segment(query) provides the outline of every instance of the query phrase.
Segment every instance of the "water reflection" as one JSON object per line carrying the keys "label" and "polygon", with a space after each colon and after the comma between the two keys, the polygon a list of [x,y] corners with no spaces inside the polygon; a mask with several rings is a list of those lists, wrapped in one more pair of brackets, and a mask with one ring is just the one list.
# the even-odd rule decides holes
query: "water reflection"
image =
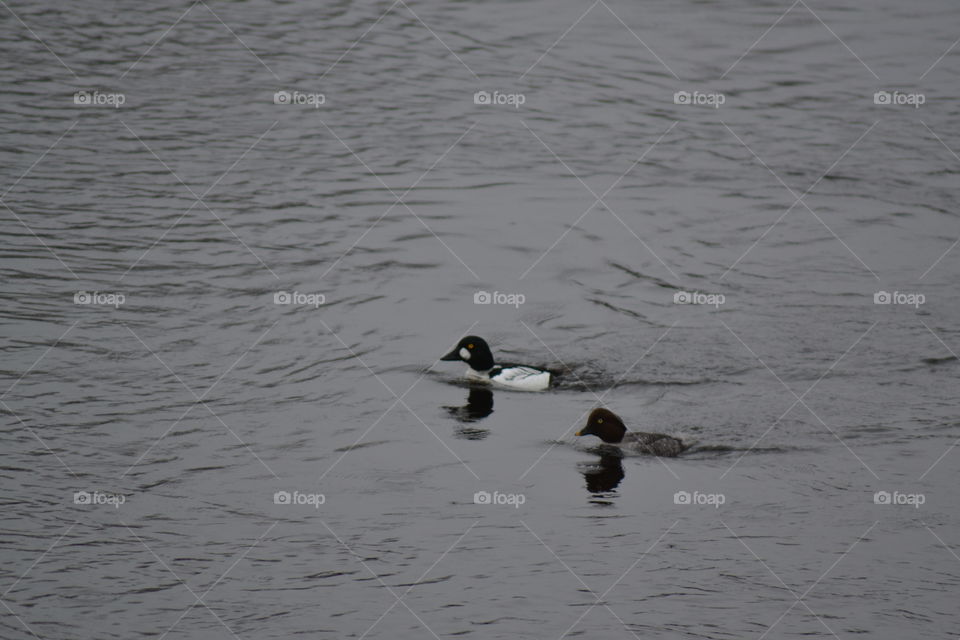
{"label": "water reflection", "polygon": [[482,440],[489,434],[489,430],[468,425],[477,422],[490,415],[493,411],[493,392],[489,388],[481,387],[472,387],[469,392],[466,404],[462,406],[450,406],[444,407],[458,422],[463,423],[455,429],[455,437],[471,440]]}
{"label": "water reflection", "polygon": [[[622,464],[622,455],[618,453],[600,453],[600,460],[596,463],[589,463],[580,465],[580,470],[585,479],[588,492],[595,498],[613,498],[616,494],[616,490],[625,475]],[[602,504],[613,504],[608,501],[602,500],[591,500],[591,502]]]}

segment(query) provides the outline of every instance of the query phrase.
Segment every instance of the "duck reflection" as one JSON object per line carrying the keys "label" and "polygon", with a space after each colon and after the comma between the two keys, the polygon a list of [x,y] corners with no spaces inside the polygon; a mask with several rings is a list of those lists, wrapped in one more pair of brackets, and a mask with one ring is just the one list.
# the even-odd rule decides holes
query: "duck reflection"
{"label": "duck reflection", "polygon": [[615,491],[624,477],[624,472],[622,464],[622,455],[611,453],[601,453],[598,463],[591,463],[582,465],[580,470],[585,479],[588,492],[599,497],[612,497],[608,495]]}
{"label": "duck reflection", "polygon": [[[465,425],[477,422],[490,415],[493,411],[493,393],[490,389],[482,387],[471,387],[465,405],[456,407],[450,406],[444,407],[455,419]],[[490,430],[474,427],[460,426],[455,431],[455,437],[472,440],[480,440],[486,438]]]}

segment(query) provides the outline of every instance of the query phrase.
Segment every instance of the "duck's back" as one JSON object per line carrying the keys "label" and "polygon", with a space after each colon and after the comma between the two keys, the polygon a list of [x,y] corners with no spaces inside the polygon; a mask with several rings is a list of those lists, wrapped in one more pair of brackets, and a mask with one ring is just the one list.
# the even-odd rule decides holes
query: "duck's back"
{"label": "duck's back", "polygon": [[679,439],[665,434],[638,432],[630,432],[625,435],[622,445],[644,454],[666,457],[675,457],[689,447]]}

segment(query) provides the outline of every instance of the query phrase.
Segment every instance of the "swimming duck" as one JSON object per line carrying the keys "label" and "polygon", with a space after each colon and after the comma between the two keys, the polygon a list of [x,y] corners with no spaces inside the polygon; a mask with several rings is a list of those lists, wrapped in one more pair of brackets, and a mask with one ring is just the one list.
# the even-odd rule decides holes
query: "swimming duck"
{"label": "swimming duck", "polygon": [[604,408],[597,408],[592,411],[585,426],[574,435],[578,436],[593,435],[599,437],[603,442],[616,445],[641,453],[664,457],[675,457],[690,447],[679,439],[665,434],[638,432],[628,432],[622,420],[611,411]]}
{"label": "swimming duck", "polygon": [[441,361],[464,361],[470,366],[465,375],[466,379],[478,382],[492,383],[512,389],[532,391],[546,390],[551,383],[551,372],[524,365],[510,364],[496,365],[489,347],[485,340],[476,336],[468,336],[463,338],[451,352],[442,357]]}

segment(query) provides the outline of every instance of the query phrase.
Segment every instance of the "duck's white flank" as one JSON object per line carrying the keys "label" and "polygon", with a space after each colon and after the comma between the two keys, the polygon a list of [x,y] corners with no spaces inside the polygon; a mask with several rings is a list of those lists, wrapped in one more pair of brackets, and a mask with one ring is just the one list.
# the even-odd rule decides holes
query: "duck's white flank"
{"label": "duck's white flank", "polygon": [[489,382],[508,388],[529,391],[540,391],[549,388],[551,373],[526,366],[513,366],[504,368],[497,367],[489,371],[476,371],[471,368],[467,370],[465,377],[470,380]]}

